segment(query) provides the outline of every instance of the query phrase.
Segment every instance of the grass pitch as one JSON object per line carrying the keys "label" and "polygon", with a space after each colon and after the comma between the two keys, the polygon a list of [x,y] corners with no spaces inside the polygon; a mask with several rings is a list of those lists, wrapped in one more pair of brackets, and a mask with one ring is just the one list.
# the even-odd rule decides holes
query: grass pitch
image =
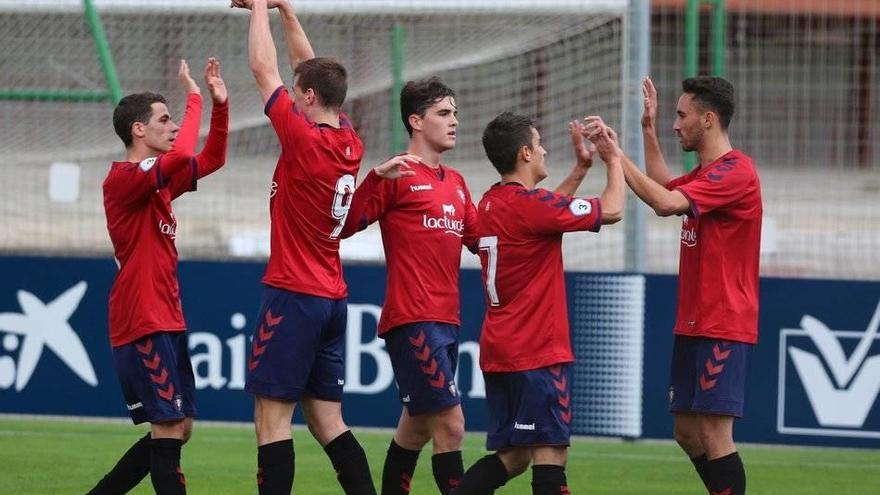
{"label": "grass pitch", "polygon": [[[84,494],[147,429],[119,423],[102,423],[77,421],[0,419],[0,495]],[[689,462],[673,443],[623,442],[576,438],[571,447],[567,474],[572,494],[705,494]],[[803,495],[807,494],[880,495],[880,450],[863,450],[741,446],[740,451],[747,469],[749,494],[762,495]],[[188,481],[188,494],[255,494],[256,449],[252,429],[248,426],[225,426],[196,423],[193,439],[184,447],[182,465]],[[295,426],[296,471],[294,492],[301,495],[341,494],[328,458],[301,425]],[[354,431],[366,450],[375,482],[380,482],[383,459],[392,432]],[[431,473],[430,449],[422,452],[411,492],[416,495],[438,493]],[[484,455],[484,434],[468,433],[464,448],[465,468]],[[528,471],[496,492],[500,495],[531,494]],[[154,493],[147,478],[131,493],[140,494]]]}

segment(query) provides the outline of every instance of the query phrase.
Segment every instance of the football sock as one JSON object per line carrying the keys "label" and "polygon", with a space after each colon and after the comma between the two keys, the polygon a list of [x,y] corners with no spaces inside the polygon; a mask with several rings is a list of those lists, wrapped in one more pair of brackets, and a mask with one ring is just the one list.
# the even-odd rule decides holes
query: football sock
{"label": "football sock", "polygon": [[180,461],[182,440],[171,438],[150,439],[150,472],[152,484],[157,495],[182,495],[186,493],[186,480],[180,468]]}
{"label": "football sock", "polygon": [[564,467],[556,465],[532,465],[532,491],[533,495],[570,495],[567,483]]}
{"label": "football sock", "polygon": [[133,445],[129,449],[120,459],[110,472],[105,475],[87,495],[113,495],[126,493],[136,486],[150,471],[150,446],[151,434],[148,433]]}
{"label": "football sock", "polygon": [[694,457],[690,459],[693,464],[705,487],[708,488],[709,484],[707,474],[708,459],[705,453],[701,455]]}
{"label": "football sock", "polygon": [[258,469],[257,476],[258,494],[263,495],[290,495],[293,484],[295,465],[295,454],[292,438],[263,445],[258,447]]}
{"label": "football sock", "polygon": [[707,466],[707,471],[708,485],[710,493],[714,495],[744,495],[746,487],[746,477],[743,464],[738,452],[735,452],[726,456],[716,459],[708,461]]}
{"label": "football sock", "polygon": [[406,449],[400,446],[392,439],[388,449],[383,470],[382,485],[382,495],[404,495],[410,493],[412,477],[416,467],[420,451]]}
{"label": "football sock", "polygon": [[459,450],[432,455],[432,468],[435,480],[441,494],[448,495],[452,489],[458,486],[463,475],[464,471],[462,457],[462,452]]}
{"label": "football sock", "polygon": [[324,449],[337,473],[337,478],[346,495],[375,495],[376,493],[365,452],[350,430],[341,434],[326,445]]}
{"label": "football sock", "polygon": [[500,458],[495,454],[485,456],[472,465],[464,475],[461,480],[458,487],[451,493],[455,495],[483,495],[492,494],[498,488],[504,485],[508,479],[508,473],[506,468]]}

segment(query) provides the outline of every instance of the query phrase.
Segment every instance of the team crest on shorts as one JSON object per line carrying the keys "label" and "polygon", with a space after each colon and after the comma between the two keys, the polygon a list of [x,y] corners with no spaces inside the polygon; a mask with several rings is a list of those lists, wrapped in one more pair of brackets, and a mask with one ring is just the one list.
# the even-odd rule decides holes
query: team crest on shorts
{"label": "team crest on shorts", "polygon": [[668,393],[669,402],[671,405],[674,400],[674,387],[670,387]]}
{"label": "team crest on shorts", "polygon": [[182,411],[182,396],[178,394],[174,396],[173,400],[173,404],[174,406],[177,411]]}

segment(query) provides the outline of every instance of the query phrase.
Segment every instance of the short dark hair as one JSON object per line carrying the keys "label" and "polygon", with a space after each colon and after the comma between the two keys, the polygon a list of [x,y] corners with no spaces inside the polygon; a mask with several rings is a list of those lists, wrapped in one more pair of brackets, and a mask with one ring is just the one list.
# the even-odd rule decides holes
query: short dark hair
{"label": "short dark hair", "polygon": [[532,147],[533,134],[532,130],[535,126],[534,120],[529,117],[508,112],[504,112],[491,121],[485,128],[482,138],[483,146],[487,156],[492,164],[502,176],[514,171],[518,154],[523,146]]}
{"label": "short dark hair", "polygon": [[159,94],[148,92],[134,94],[128,95],[121,99],[115,108],[113,114],[113,123],[115,131],[127,148],[132,145],[133,139],[131,131],[132,125],[136,122],[147,124],[152,116],[152,103],[162,103],[167,105],[165,98]]}
{"label": "short dark hair", "polygon": [[333,58],[323,57],[317,57],[300,62],[294,70],[295,84],[303,91],[311,89],[316,93],[320,105],[329,109],[339,109],[345,101],[347,90],[347,71],[339,61]]}
{"label": "short dark hair", "polygon": [[409,117],[414,114],[420,117],[424,117],[428,108],[447,97],[455,97],[454,91],[443,83],[438,77],[430,77],[432,78],[416,81],[408,81],[401,91],[400,98],[401,116],[406,129],[411,138],[413,130],[409,122]]}
{"label": "short dark hair", "polygon": [[730,82],[720,77],[710,76],[701,76],[685,79],[682,83],[682,88],[684,93],[693,95],[694,100],[702,107],[718,114],[723,129],[727,129],[734,114],[735,109],[734,88]]}

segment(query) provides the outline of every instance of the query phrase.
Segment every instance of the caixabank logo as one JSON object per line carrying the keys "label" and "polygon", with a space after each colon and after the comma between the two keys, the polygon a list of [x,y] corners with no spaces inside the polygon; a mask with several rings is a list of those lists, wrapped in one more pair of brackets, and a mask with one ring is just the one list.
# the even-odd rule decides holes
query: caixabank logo
{"label": "caixabank logo", "polygon": [[17,298],[20,311],[8,312],[0,312],[0,335],[2,342],[0,357],[0,390],[14,387],[15,392],[20,392],[26,388],[38,365],[45,350],[52,352],[66,365],[70,372],[92,387],[98,386],[98,380],[88,354],[79,337],[68,321],[77,309],[87,289],[87,283],[81,280],[50,301],[43,301],[35,295],[25,290],[17,290]]}
{"label": "caixabank logo", "polygon": [[822,321],[810,315],[802,315],[799,329],[782,329],[780,336],[779,361],[779,388],[777,430],[780,434],[880,439],[880,402],[877,397],[880,390],[880,303],[864,329],[833,329],[833,322]]}

